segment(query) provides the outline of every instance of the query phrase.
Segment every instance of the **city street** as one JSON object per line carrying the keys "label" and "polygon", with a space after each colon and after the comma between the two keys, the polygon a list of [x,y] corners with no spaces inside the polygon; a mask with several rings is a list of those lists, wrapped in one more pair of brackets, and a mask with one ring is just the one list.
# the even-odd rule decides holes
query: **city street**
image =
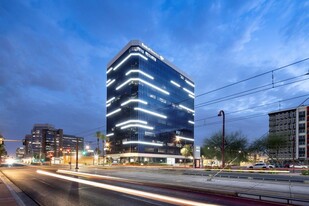
{"label": "city street", "polygon": [[[258,203],[253,200],[240,198],[224,195],[218,195],[211,193],[207,194],[204,190],[199,192],[195,191],[185,190],[181,187],[166,187],[159,182],[155,185],[148,182],[135,181],[136,178],[129,178],[124,180],[120,179],[106,179],[106,177],[96,176],[98,177],[87,177],[83,175],[65,175],[60,173],[56,173],[57,169],[50,167],[30,167],[27,166],[23,167],[2,169],[2,172],[17,186],[39,205],[204,205],[250,205]],[[48,174],[59,175],[64,178],[73,176],[75,180],[87,180],[92,183],[104,183],[105,190],[94,185],[85,184],[69,180],[37,173],[37,170],[47,171]],[[117,173],[121,173],[119,168],[102,170],[94,168],[85,168],[80,171],[99,174],[106,171]],[[138,193],[142,191],[147,193],[163,195],[164,198],[158,197],[145,197],[148,195]],[[125,193],[122,188],[132,189],[139,192],[129,194]],[[181,203],[173,202],[173,200],[165,199],[167,197],[174,198],[182,201]],[[119,186],[115,191],[108,189],[111,186]],[[258,202],[259,205],[278,205],[276,204],[267,204],[263,202]],[[158,174],[151,175],[148,170],[147,174],[156,178]],[[130,168],[127,172],[134,174]],[[192,201],[187,204],[184,201]],[[136,177],[140,174],[137,171]]]}

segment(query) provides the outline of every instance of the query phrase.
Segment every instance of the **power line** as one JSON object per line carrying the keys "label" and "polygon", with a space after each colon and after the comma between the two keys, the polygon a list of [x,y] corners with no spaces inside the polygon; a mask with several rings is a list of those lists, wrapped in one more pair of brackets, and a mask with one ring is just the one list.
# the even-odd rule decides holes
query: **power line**
{"label": "power line", "polygon": [[210,91],[197,95],[196,94],[196,98],[211,93],[227,88],[244,82],[250,80],[267,74],[272,73],[279,70],[295,65],[306,61],[309,60],[309,57],[286,65],[280,67],[263,73],[247,78],[233,83],[216,89]]}
{"label": "power line", "polygon": [[[253,107],[249,107],[244,109],[232,111],[233,112],[228,112],[225,114],[230,114],[237,113],[242,111],[251,110],[249,109],[254,109],[267,106],[278,103],[292,100],[304,97],[309,96],[309,94],[304,94],[306,95],[303,95],[295,97],[290,98],[277,101],[265,104],[261,104]],[[195,122],[201,121],[214,118],[218,116],[216,115],[214,116],[212,116],[201,119],[195,120]],[[309,98],[309,97],[306,99],[307,101]]]}
{"label": "power line", "polygon": [[[205,106],[221,102],[237,98],[253,94],[269,90],[279,87],[286,86],[295,83],[308,80],[309,78],[298,80],[279,85],[273,85],[280,83],[305,76],[307,74],[303,75],[302,75],[295,77],[290,78],[273,83],[271,83],[261,86],[255,88],[240,92],[236,93],[223,97],[222,97],[212,100],[197,104],[195,107],[195,108],[199,108]],[[267,87],[269,88],[264,88],[265,87]],[[272,86],[270,87],[267,86]],[[264,89],[262,89],[263,87]]]}

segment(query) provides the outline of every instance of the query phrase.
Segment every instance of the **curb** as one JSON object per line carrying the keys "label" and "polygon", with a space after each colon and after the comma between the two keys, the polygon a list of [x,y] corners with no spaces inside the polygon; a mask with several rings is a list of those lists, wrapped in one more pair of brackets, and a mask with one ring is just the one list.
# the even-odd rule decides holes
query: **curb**
{"label": "curb", "polygon": [[0,178],[1,180],[5,185],[11,194],[13,198],[14,198],[17,205],[22,206],[26,206],[17,194],[17,192],[23,192],[13,184],[2,172],[1,170],[0,172]]}

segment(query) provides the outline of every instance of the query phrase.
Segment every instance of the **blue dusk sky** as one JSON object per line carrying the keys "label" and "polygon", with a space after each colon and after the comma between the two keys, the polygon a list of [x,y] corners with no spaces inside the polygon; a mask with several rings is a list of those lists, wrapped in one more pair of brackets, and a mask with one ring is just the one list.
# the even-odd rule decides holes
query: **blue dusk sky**
{"label": "blue dusk sky", "polygon": [[[268,112],[294,107],[303,103],[309,105],[309,74],[309,33],[309,1],[284,0],[280,1],[218,0],[125,0],[87,0],[23,1],[11,0],[0,0],[0,131],[8,139],[22,139],[30,132],[34,123],[49,123],[64,129],[64,133],[82,136],[88,141],[95,140],[94,134],[98,130],[105,131],[106,65],[130,40],[137,38],[189,75],[195,81],[195,139],[195,143],[201,145],[203,139],[220,130],[222,125],[222,118],[217,116],[220,109],[226,112],[226,132],[241,131],[252,141],[268,131]],[[12,154],[21,143],[6,143],[8,151]],[[265,74],[223,89],[220,88],[263,73]],[[305,61],[277,70],[278,68],[301,60]],[[238,97],[229,96],[238,93]]]}

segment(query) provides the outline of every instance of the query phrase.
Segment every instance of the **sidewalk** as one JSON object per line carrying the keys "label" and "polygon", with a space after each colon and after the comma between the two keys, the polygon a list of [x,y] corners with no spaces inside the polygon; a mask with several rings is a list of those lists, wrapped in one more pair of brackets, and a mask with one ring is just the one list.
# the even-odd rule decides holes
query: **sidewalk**
{"label": "sidewalk", "polygon": [[11,206],[20,206],[20,205],[16,199],[16,197],[18,198],[15,192],[7,183],[6,177],[2,174],[1,169],[0,172],[0,205]]}

